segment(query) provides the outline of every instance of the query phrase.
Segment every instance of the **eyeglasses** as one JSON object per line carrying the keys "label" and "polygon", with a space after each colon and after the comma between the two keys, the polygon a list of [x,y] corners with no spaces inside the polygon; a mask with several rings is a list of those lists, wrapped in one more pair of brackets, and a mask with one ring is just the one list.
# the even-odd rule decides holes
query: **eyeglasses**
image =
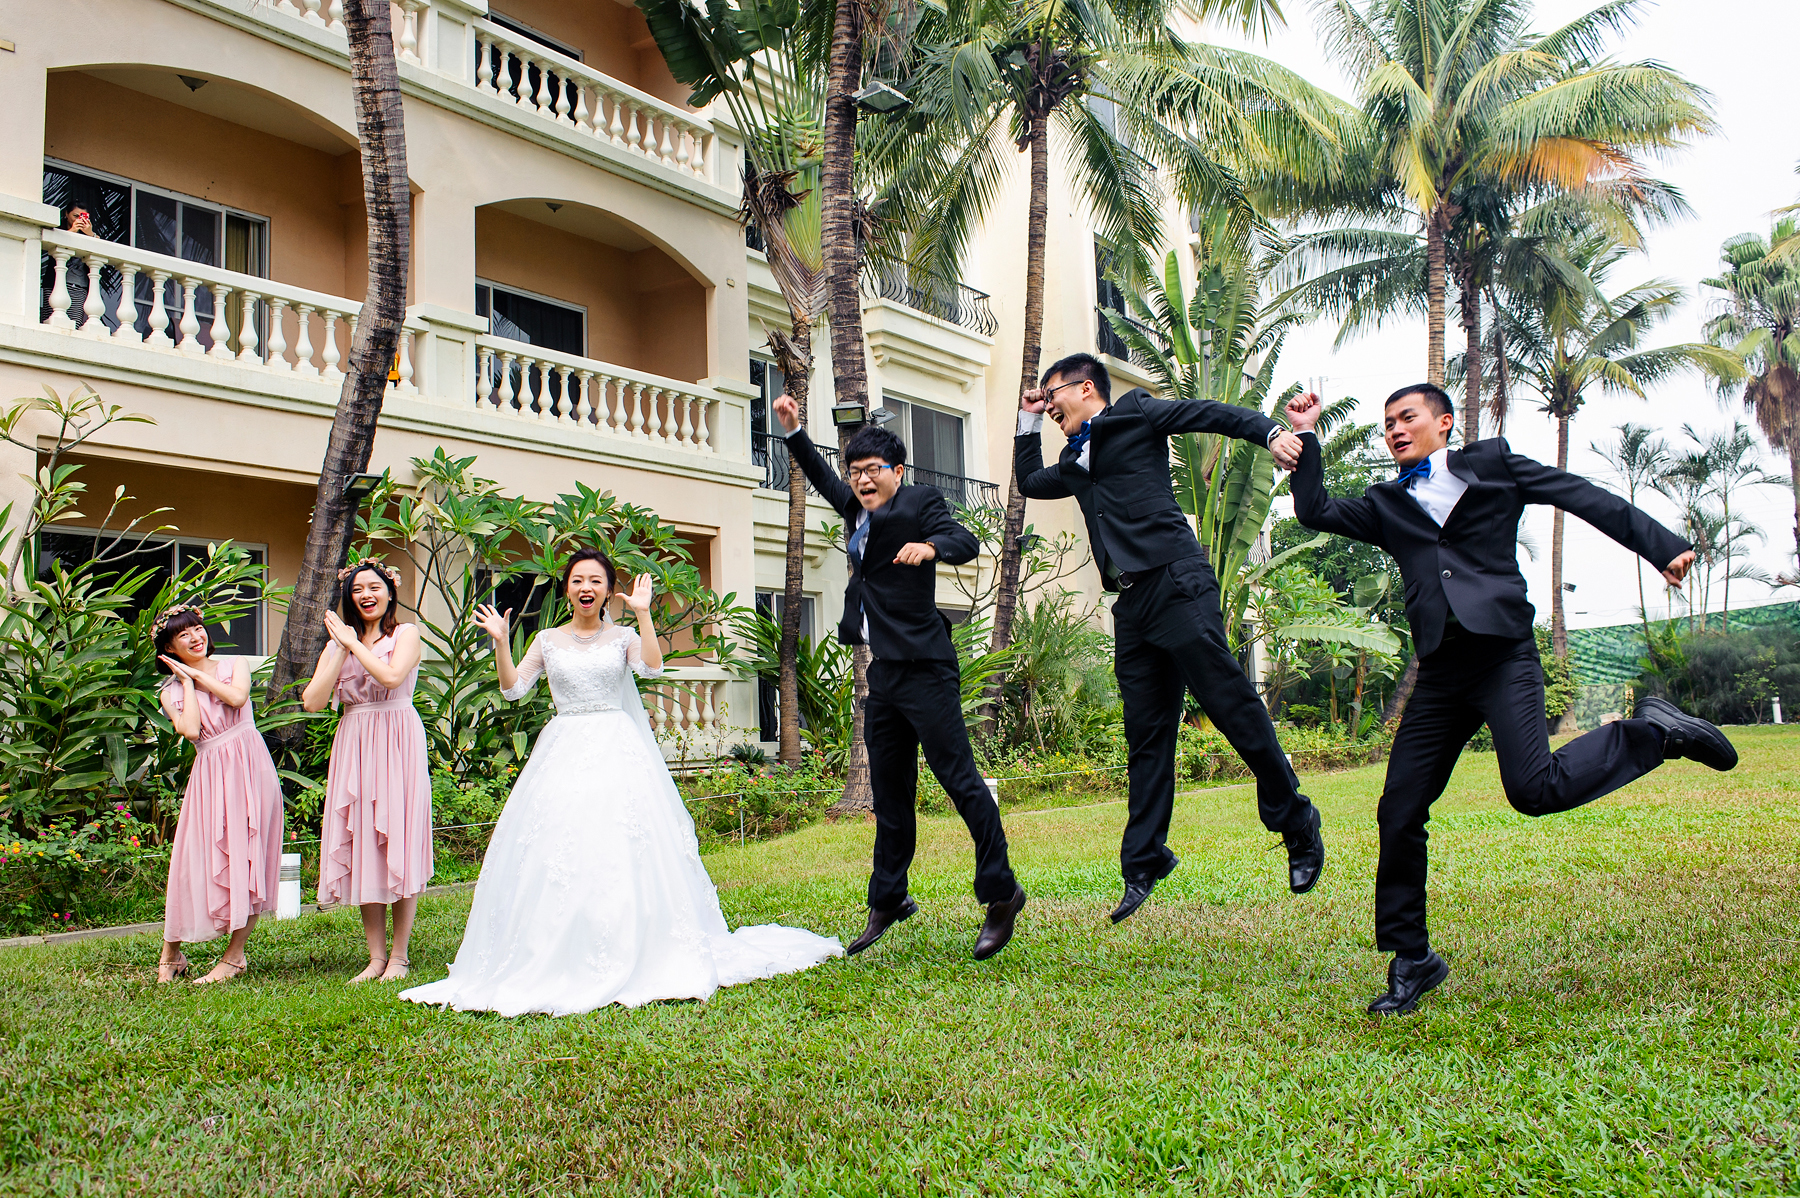
{"label": "eyeglasses", "polygon": [[897,468],[889,464],[880,464],[850,468],[847,475],[851,481],[857,481],[866,478],[872,480],[876,479],[881,471]]}
{"label": "eyeglasses", "polygon": [[1074,386],[1078,386],[1091,380],[1084,379],[1075,379],[1056,386],[1044,389],[1044,394],[1046,401],[1055,394],[1055,392],[1064,388]]}

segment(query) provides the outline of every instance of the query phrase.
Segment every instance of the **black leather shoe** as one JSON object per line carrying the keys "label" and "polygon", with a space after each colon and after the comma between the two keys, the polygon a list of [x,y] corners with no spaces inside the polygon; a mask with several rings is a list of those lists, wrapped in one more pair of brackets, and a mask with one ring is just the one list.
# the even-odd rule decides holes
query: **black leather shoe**
{"label": "black leather shoe", "polygon": [[1111,922],[1116,925],[1132,915],[1148,898],[1157,882],[1171,874],[1180,865],[1180,859],[1171,853],[1168,862],[1159,873],[1128,876],[1124,878],[1124,890],[1122,900],[1110,915]]}
{"label": "black leather shoe", "polygon": [[855,955],[867,949],[880,939],[891,925],[904,921],[918,912],[917,903],[908,895],[898,906],[888,911],[881,911],[871,908],[865,930],[846,949],[846,955]]}
{"label": "black leather shoe", "polygon": [[974,948],[973,955],[975,960],[985,960],[995,955],[1008,944],[1014,933],[1016,917],[1026,903],[1026,894],[1021,887],[1016,887],[1014,895],[1010,899],[998,901],[988,904],[985,921]]}
{"label": "black leather shoe", "polygon": [[1719,728],[1708,722],[1683,712],[1667,700],[1648,696],[1637,703],[1635,715],[1650,722],[1663,735],[1665,759],[1685,757],[1720,771],[1730,770],[1738,763],[1738,753]]}
{"label": "black leather shoe", "polygon": [[1449,972],[1448,963],[1434,951],[1430,951],[1423,961],[1413,961],[1398,956],[1390,963],[1387,992],[1373,1000],[1367,1008],[1371,1015],[1404,1015],[1413,1011],[1423,997],[1446,979]]}
{"label": "black leather shoe", "polygon": [[1321,833],[1321,818],[1318,809],[1313,806],[1308,824],[1301,829],[1284,833],[1283,838],[1288,852],[1290,875],[1290,890],[1296,894],[1304,894],[1314,888],[1322,872],[1325,854]]}

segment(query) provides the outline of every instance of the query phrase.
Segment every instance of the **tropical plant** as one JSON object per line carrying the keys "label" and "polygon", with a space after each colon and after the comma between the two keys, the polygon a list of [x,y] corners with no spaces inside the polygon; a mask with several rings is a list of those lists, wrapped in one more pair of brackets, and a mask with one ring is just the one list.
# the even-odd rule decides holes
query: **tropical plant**
{"label": "tropical plant", "polygon": [[[891,155],[885,201],[911,234],[913,258],[938,276],[955,278],[971,233],[997,202],[1014,153],[1029,153],[1020,389],[1036,386],[1042,347],[1051,129],[1057,127],[1068,144],[1069,189],[1092,214],[1100,243],[1113,249],[1134,279],[1162,242],[1165,195],[1196,211],[1227,208],[1237,237],[1245,238],[1255,218],[1238,181],[1250,167],[1280,156],[1287,170],[1324,173],[1334,169],[1340,106],[1291,73],[1251,54],[1185,42],[1169,28],[1178,11],[1174,0],[1102,0],[1098,3],[1019,5],[996,0],[948,0],[927,10],[918,33],[913,119],[877,149]],[[1025,499],[1014,477],[1009,482],[993,633],[994,647],[1010,645],[1018,602]],[[1199,0],[1182,10],[1194,18],[1221,17],[1254,32],[1281,18],[1274,0]]]}
{"label": "tropical plant", "polygon": [[[1289,561],[1269,569],[1257,602],[1250,644],[1260,643],[1268,661],[1265,671],[1266,701],[1271,717],[1280,713],[1284,689],[1307,672],[1315,650],[1305,647],[1323,645],[1374,655],[1378,666],[1387,669],[1402,646],[1398,635],[1370,615],[1380,598],[1374,582],[1364,589],[1367,606],[1352,606],[1302,563]],[[1365,679],[1369,659],[1363,657],[1363,675]],[[1335,723],[1335,682],[1333,678],[1333,718]],[[1360,703],[1360,688],[1353,696]],[[1332,667],[1340,663],[1332,656]]]}
{"label": "tropical plant", "polygon": [[[543,502],[505,495],[495,482],[475,475],[475,457],[451,457],[439,447],[430,458],[412,458],[416,491],[402,491],[386,476],[366,500],[356,525],[365,553],[398,552],[409,559],[421,583],[416,615],[427,649],[415,694],[425,725],[433,768],[463,778],[483,778],[522,760],[552,711],[542,689],[519,703],[504,704],[494,683],[486,636],[470,622],[476,604],[490,602],[513,608],[513,654],[521,659],[535,630],[559,624],[567,615],[567,602],[557,586],[567,554],[579,545],[599,548],[612,559],[621,576],[650,573],[658,595],[656,622],[666,667],[704,658],[728,661],[730,649],[717,627],[728,617],[736,595],[719,596],[704,585],[681,537],[653,513],[577,483],[576,490]],[[640,690],[655,691],[667,682],[640,682]]]}
{"label": "tropical plant", "polygon": [[[962,567],[940,569],[940,577],[948,582],[967,602],[968,622],[990,628],[1000,584],[999,549],[1005,526],[1006,510],[998,505],[952,506],[958,521],[976,536],[980,549],[976,557]],[[1028,525],[1021,535],[1022,547],[1018,593],[1024,601],[1073,575],[1091,559],[1083,539],[1068,530],[1047,538]]]}
{"label": "tropical plant", "polygon": [[1001,706],[1001,740],[1014,745],[1031,743],[1043,752],[1079,741],[1087,713],[1111,708],[1117,701],[1117,690],[1111,667],[1111,638],[1097,623],[1097,610],[1077,608],[1078,595],[1060,588],[1019,612],[1011,669],[1007,673]]}
{"label": "tropical plant", "polygon": [[[1624,488],[1627,502],[1637,507],[1640,494],[1654,488],[1669,464],[1670,452],[1667,443],[1649,427],[1627,422],[1618,426],[1616,443],[1605,446],[1590,442],[1590,449],[1609,463]],[[1649,619],[1645,592],[1642,559],[1634,557],[1637,573],[1640,618],[1643,622],[1648,645]]]}
{"label": "tropical plant", "polygon": [[1304,302],[1344,318],[1343,337],[1401,311],[1422,312],[1428,325],[1426,378],[1440,385],[1445,381],[1445,304],[1450,282],[1459,283],[1468,370],[1462,427],[1466,441],[1478,437],[1483,345],[1481,306],[1520,213],[1548,202],[1541,216],[1556,224],[1566,196],[1612,214],[1609,227],[1622,241],[1634,239],[1636,213],[1671,214],[1682,206],[1672,190],[1645,175],[1634,154],[1660,152],[1713,129],[1701,91],[1670,69],[1651,62],[1623,63],[1602,58],[1608,36],[1628,30],[1643,0],[1613,0],[1545,35],[1532,33],[1533,4],[1524,0],[1322,0],[1319,27],[1328,52],[1354,79],[1361,93],[1363,122],[1339,176],[1270,178],[1257,187],[1271,213],[1302,216],[1338,213],[1368,219],[1365,226],[1333,229],[1295,239],[1290,265],[1311,275]]}
{"label": "tropical plant", "polygon": [[344,377],[322,466],[291,608],[265,693],[268,707],[291,701],[290,687],[312,668],[325,641],[323,615],[337,594],[336,572],[344,562],[355,531],[357,506],[346,487],[352,478],[367,471],[392,363],[396,361],[405,312],[411,244],[411,194],[407,163],[404,114],[389,5],[382,0],[342,0],[351,71],[368,239],[365,295],[344,362]]}
{"label": "tropical plant", "polygon": [[1745,488],[1777,482],[1761,469],[1754,436],[1736,421],[1731,429],[1702,434],[1684,423],[1683,430],[1692,448],[1671,456],[1652,485],[1678,505],[1687,537],[1694,543],[1700,568],[1690,575],[1690,593],[1698,595],[1698,604],[1690,604],[1690,621],[1698,628],[1710,608],[1711,587],[1717,570],[1723,585],[1722,630],[1729,631],[1730,582],[1738,578],[1769,583],[1775,581],[1764,571],[1742,558],[1746,542],[1764,540],[1762,530],[1733,509],[1733,498]]}
{"label": "tropical plant", "polygon": [[[789,328],[767,330],[768,346],[783,377],[785,394],[798,404],[801,426],[805,427],[814,359],[811,337],[826,307],[821,178],[826,96],[818,73],[807,58],[796,53],[797,25],[801,14],[797,0],[766,3],[756,0],[702,8],[681,0],[637,0],[650,31],[673,77],[694,89],[688,103],[697,107],[722,97],[746,141],[740,222],[755,232],[789,312]],[[791,768],[799,763],[801,750],[797,664],[803,603],[806,482],[798,460],[787,454],[788,502],[779,667],[774,683],[780,701],[779,759]]]}
{"label": "tropical plant", "polygon": [[[1685,300],[1684,288],[1664,280],[1651,280],[1610,295],[1605,292],[1611,271],[1629,250],[1601,232],[1567,246],[1562,255],[1574,270],[1540,279],[1534,291],[1518,291],[1496,316],[1506,328],[1506,365],[1513,377],[1536,392],[1557,425],[1557,469],[1569,468],[1569,425],[1593,388],[1645,398],[1644,386],[1693,369],[1721,379],[1741,376],[1741,360],[1733,351],[1702,343],[1684,343],[1656,348],[1639,348],[1648,332],[1671,316]],[[1552,604],[1551,637],[1557,657],[1567,657],[1567,636],[1562,588],[1564,513],[1556,508],[1552,526],[1551,573]]]}
{"label": "tropical plant", "polygon": [[[1706,323],[1707,340],[1736,352],[1747,362],[1742,398],[1772,448],[1788,457],[1794,501],[1796,562],[1800,564],[1800,336],[1800,259],[1793,251],[1800,246],[1800,219],[1784,215],[1774,224],[1769,238],[1749,233],[1728,239],[1721,248],[1725,272],[1702,283],[1723,293],[1723,307]],[[1794,578],[1800,579],[1799,564]]]}
{"label": "tropical plant", "polygon": [[[798,689],[800,735],[813,750],[823,755],[827,767],[840,776],[848,761],[853,728],[850,650],[832,637],[822,637],[809,644],[803,641],[799,646],[796,674]],[[780,669],[781,625],[762,611],[747,607],[733,612],[729,621],[738,645],[738,668],[744,674],[766,680],[776,678]]]}

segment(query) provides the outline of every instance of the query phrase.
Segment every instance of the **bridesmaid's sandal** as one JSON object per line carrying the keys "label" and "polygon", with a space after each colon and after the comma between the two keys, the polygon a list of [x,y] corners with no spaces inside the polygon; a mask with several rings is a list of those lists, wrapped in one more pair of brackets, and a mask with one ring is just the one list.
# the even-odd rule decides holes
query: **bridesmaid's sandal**
{"label": "bridesmaid's sandal", "polygon": [[233,980],[243,975],[248,970],[248,962],[237,963],[221,958],[212,971],[203,977],[196,979],[194,984],[199,985],[213,984]]}
{"label": "bridesmaid's sandal", "polygon": [[158,962],[158,984],[164,984],[169,983],[179,977],[187,976],[191,965],[184,955],[172,961],[164,960]]}
{"label": "bridesmaid's sandal", "polygon": [[359,974],[348,980],[348,984],[359,984],[381,978],[388,963],[386,959],[379,961],[371,959],[369,965]]}
{"label": "bridesmaid's sandal", "polygon": [[408,977],[410,972],[410,960],[402,958],[391,958],[380,979],[385,982],[402,980]]}

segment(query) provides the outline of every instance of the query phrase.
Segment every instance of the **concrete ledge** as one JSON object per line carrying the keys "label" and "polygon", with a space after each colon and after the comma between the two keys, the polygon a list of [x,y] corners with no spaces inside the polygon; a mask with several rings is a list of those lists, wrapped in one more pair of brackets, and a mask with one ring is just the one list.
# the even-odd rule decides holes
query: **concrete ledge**
{"label": "concrete ledge", "polygon": [[[0,949],[57,946],[95,939],[118,938],[149,934],[160,934],[163,924],[157,921],[42,935],[0,939]],[[473,889],[474,881],[440,886],[431,886],[421,893],[425,896],[438,895]],[[349,909],[345,904],[325,906],[314,904],[303,904],[300,910],[300,917]]]}

